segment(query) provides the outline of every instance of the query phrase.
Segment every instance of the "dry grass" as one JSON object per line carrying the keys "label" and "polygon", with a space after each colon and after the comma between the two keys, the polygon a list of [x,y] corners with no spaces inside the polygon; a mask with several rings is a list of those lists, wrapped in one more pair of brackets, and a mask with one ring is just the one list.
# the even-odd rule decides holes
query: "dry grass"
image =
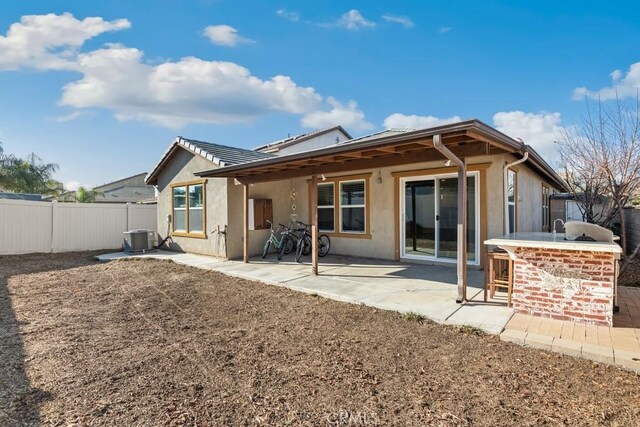
{"label": "dry grass", "polygon": [[0,425],[98,425],[183,426],[299,425],[314,426],[381,425],[492,425],[635,425],[640,417],[640,380],[638,375],[608,366],[506,344],[468,328],[445,327],[418,318],[335,301],[161,261],[143,260],[97,264],[84,254],[0,257]]}

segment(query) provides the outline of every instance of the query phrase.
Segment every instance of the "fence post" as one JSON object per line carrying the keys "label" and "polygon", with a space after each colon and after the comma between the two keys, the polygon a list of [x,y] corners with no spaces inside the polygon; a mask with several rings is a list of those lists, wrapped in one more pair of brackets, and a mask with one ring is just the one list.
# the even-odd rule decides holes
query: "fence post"
{"label": "fence post", "polygon": [[52,213],[51,218],[51,245],[50,252],[53,253],[56,245],[56,241],[58,233],[57,232],[56,227],[56,223],[58,208],[58,201],[54,199],[51,203],[52,208],[51,209]]}
{"label": "fence post", "polygon": [[131,205],[128,201],[126,204],[126,217],[127,215],[126,222],[126,230],[124,231],[130,231],[131,217]]}

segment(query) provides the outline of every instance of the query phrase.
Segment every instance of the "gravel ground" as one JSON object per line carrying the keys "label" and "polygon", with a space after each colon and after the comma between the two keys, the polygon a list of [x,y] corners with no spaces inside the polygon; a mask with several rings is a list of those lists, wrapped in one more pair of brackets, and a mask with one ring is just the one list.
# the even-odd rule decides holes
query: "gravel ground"
{"label": "gravel ground", "polygon": [[0,257],[0,425],[208,426],[291,425],[315,426],[416,425],[466,426],[471,425],[603,425],[618,426],[637,425],[640,418],[640,376],[609,366],[512,345],[470,329],[449,327],[362,306],[351,305],[163,261],[143,260],[95,263],[88,253]]}

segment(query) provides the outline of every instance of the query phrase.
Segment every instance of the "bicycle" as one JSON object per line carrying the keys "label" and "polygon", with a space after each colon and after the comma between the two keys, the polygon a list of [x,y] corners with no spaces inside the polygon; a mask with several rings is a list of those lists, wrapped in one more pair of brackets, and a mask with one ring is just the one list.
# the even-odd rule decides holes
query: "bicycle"
{"label": "bicycle", "polygon": [[[267,220],[270,226],[270,235],[264,245],[262,256],[263,260],[268,254],[272,243],[277,250],[278,248],[277,259],[281,261],[282,255],[286,252],[282,250],[286,245],[286,241],[290,240],[285,238],[286,234],[290,229],[282,224],[278,224],[279,228],[274,232],[272,221]],[[282,234],[282,237],[279,239],[277,238],[276,233]],[[289,252],[293,250],[292,246]],[[281,231],[284,229],[286,231]]]}
{"label": "bicycle", "polygon": [[281,259],[284,254],[288,254],[292,252],[294,248],[298,248],[297,247],[298,242],[301,237],[300,232],[305,230],[302,228],[293,228],[292,223],[288,226],[280,225],[286,230],[282,232],[284,241],[279,250],[279,259]]}
{"label": "bicycle", "polygon": [[[309,232],[310,226],[309,225],[299,221],[296,222],[303,226],[303,235],[299,238],[296,250],[296,262],[299,262],[302,255],[309,255],[312,249],[311,240],[312,236],[310,230]],[[318,237],[318,256],[322,257],[326,256],[329,252],[331,243],[328,235],[324,234],[320,234]]]}

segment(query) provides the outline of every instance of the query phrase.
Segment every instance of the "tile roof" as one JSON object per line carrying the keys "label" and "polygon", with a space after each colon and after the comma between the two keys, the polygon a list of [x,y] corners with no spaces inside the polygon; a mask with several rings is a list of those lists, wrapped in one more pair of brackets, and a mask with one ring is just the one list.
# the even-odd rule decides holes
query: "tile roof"
{"label": "tile roof", "polygon": [[273,154],[266,153],[234,147],[184,138],[179,136],[173,142],[157,164],[147,176],[144,182],[149,185],[153,185],[157,175],[171,158],[179,147],[205,158],[220,167],[231,166],[254,161],[275,157]]}
{"label": "tile roof", "polygon": [[194,140],[187,139],[180,137],[180,139],[184,145],[195,147],[212,156],[214,159],[209,159],[217,163],[224,163],[219,166],[228,166],[272,157],[274,155],[266,153],[234,147]]}

